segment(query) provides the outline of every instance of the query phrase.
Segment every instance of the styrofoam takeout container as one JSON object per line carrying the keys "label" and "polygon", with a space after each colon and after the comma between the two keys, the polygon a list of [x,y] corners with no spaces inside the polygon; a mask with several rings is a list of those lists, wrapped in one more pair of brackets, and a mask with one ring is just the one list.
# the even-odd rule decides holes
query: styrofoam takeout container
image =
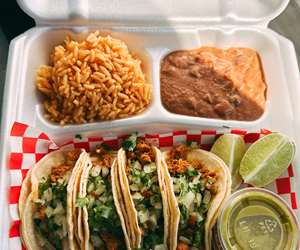
{"label": "styrofoam takeout container", "polygon": [[[0,218],[0,248],[8,249],[7,234],[10,220],[6,200],[6,190],[8,186],[7,157],[9,152],[8,139],[10,128],[14,121],[19,121],[41,129],[59,142],[78,134],[119,134],[138,130],[154,133],[169,131],[178,128],[202,128],[233,127],[250,129],[267,128],[274,131],[283,131],[295,140],[300,148],[300,134],[296,132],[300,125],[300,85],[298,68],[293,43],[268,28],[268,23],[285,9],[290,0],[185,0],[150,0],[146,1],[136,0],[71,0],[17,0],[23,10],[35,19],[37,26],[14,39],[10,46],[6,78],[1,133],[1,167]],[[43,116],[42,99],[35,86],[36,69],[41,65],[49,63],[49,55],[54,46],[62,43],[67,34],[79,39],[94,30],[100,30],[102,34],[109,34],[126,42],[131,50],[142,59],[147,78],[153,85],[153,101],[144,113],[125,119],[78,125],[68,125],[63,127],[49,122]],[[161,105],[160,94],[160,61],[168,52],[179,49],[193,49],[203,45],[221,47],[248,47],[257,50],[260,55],[268,86],[267,109],[261,118],[252,122],[226,121],[178,115],[170,113]],[[300,158],[298,154],[294,165],[300,164]]]}

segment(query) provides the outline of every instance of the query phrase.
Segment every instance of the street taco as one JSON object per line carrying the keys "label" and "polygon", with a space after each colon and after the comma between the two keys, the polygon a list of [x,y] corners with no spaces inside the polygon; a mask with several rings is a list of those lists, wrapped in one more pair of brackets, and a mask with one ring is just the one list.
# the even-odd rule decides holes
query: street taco
{"label": "street taco", "polygon": [[183,145],[179,145],[168,151],[163,153],[162,163],[168,170],[172,180],[173,186],[169,191],[168,196],[173,201],[175,200],[176,204],[170,219],[172,223],[170,230],[173,239],[173,243],[170,249],[173,250],[191,250],[211,249],[212,229],[220,212],[222,206],[226,199],[230,195],[231,179],[230,172],[223,161],[212,153],[199,149],[197,149]]}
{"label": "street taco", "polygon": [[129,225],[127,225],[127,232],[130,232],[131,249],[143,249],[148,250],[153,249],[157,250],[164,249],[168,249],[168,233],[170,212],[168,204],[168,199],[166,195],[166,187],[161,166],[161,158],[160,151],[143,140],[137,139],[136,135],[133,135],[123,142],[122,147],[118,152],[118,169],[121,189],[118,195],[123,197],[127,213],[123,216],[129,218]]}
{"label": "street taco", "polygon": [[[79,249],[78,245],[74,237],[74,215],[72,212],[74,200],[72,195],[73,190],[76,186],[76,178],[73,176],[77,176],[78,172],[82,171],[83,166],[87,160],[88,154],[82,150],[76,149],[65,151],[56,151],[47,155],[34,166],[31,171],[30,179],[27,183],[31,184],[31,192],[27,198],[25,205],[21,210],[21,231],[23,241],[27,249],[37,250],[40,249]],[[28,185],[25,186],[29,190]],[[23,203],[23,200],[18,201]]]}
{"label": "street taco", "polygon": [[114,178],[114,172],[116,158],[111,149],[105,143],[96,147],[95,151],[91,154],[81,176],[79,192],[76,201],[76,206],[79,208],[77,217],[79,218],[78,226],[84,230],[79,234],[83,237],[80,240],[81,249],[90,249],[125,250],[127,245],[129,249],[129,240],[126,231],[125,224],[118,200],[117,201],[115,188],[118,184],[116,178]]}

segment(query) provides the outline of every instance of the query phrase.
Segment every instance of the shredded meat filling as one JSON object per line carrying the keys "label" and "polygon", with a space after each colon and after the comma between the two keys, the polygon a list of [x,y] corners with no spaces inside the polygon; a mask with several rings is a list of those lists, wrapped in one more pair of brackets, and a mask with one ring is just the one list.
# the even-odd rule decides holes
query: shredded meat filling
{"label": "shredded meat filling", "polygon": [[38,213],[39,217],[40,218],[38,219],[43,220],[45,219],[46,211],[46,207],[45,206],[41,206],[40,210],[38,211],[39,215]]}
{"label": "shredded meat filling", "polygon": [[201,177],[208,181],[206,183],[206,188],[212,191],[216,191],[216,186],[214,185],[214,181],[217,177],[216,173],[213,172],[201,165],[201,163],[197,161],[194,161],[190,162],[186,160],[187,153],[192,149],[190,148],[185,145],[178,145],[171,150],[168,155],[167,162],[168,168],[170,173],[174,174],[179,173],[184,173],[188,168],[193,167],[201,172]]}
{"label": "shredded meat filling", "polygon": [[176,173],[182,173],[186,171],[186,169],[192,166],[186,159],[186,156],[187,154],[190,150],[191,149],[184,145],[179,145],[175,147],[174,147],[169,153],[167,161],[168,167],[170,172],[175,174]]}
{"label": "shredded meat filling", "polygon": [[190,249],[188,245],[187,244],[183,242],[179,242],[177,248],[177,250],[189,250]]}
{"label": "shredded meat filling", "polygon": [[179,145],[177,146],[171,150],[170,155],[169,157],[171,158],[178,159],[182,158],[186,158],[187,153],[191,150],[191,149],[184,145]]}
{"label": "shredded meat filling", "polygon": [[147,164],[155,161],[155,153],[151,145],[143,140],[138,140],[135,150],[133,152],[131,151],[127,151],[127,158],[131,160],[138,160],[143,164]]}
{"label": "shredded meat filling", "polygon": [[62,178],[65,174],[66,173],[73,168],[81,152],[81,150],[79,149],[74,149],[76,150],[72,150],[66,151],[64,152],[65,160],[66,161],[62,164],[57,166],[55,166],[52,168],[50,178],[52,182],[56,182],[58,179]]}
{"label": "shredded meat filling", "polygon": [[70,150],[65,152],[66,161],[65,162],[66,165],[74,166],[81,153],[81,149],[73,149],[75,150]]}
{"label": "shredded meat filling", "polygon": [[174,174],[177,173],[183,173],[187,170],[186,169],[192,166],[187,160],[181,159],[169,159],[167,162],[169,169],[170,172]]}
{"label": "shredded meat filling", "polygon": [[51,174],[50,177],[52,182],[56,182],[56,181],[64,176],[66,172],[67,172],[74,166],[69,165],[66,165],[62,164],[64,165],[59,165],[52,168]]}
{"label": "shredded meat filling", "polygon": [[115,239],[117,238],[111,237],[109,234],[103,233],[102,232],[101,237],[104,241],[106,244],[107,249],[110,250],[117,250],[118,248],[118,241]]}
{"label": "shredded meat filling", "polygon": [[94,165],[97,165],[105,167],[110,168],[112,164],[112,156],[110,152],[105,149],[100,145],[97,145],[95,151],[92,155],[93,156],[92,161]]}

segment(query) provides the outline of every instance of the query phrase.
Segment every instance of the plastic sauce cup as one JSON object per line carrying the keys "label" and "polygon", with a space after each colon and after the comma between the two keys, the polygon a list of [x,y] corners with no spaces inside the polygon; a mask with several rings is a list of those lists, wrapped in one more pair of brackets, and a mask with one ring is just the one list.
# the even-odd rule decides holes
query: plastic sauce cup
{"label": "plastic sauce cup", "polygon": [[245,188],[234,193],[225,204],[217,223],[215,245],[215,249],[250,250],[254,249],[259,250],[293,250],[299,248],[299,236],[300,238],[299,225],[296,216],[284,200],[277,195],[265,189],[259,188]]}

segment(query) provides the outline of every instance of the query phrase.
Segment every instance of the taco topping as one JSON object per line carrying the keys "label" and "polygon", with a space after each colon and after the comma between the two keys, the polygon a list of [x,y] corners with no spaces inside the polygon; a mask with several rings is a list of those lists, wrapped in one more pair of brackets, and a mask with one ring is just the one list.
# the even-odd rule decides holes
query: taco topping
{"label": "taco topping", "polygon": [[215,189],[216,176],[203,168],[199,162],[191,162],[186,160],[186,156],[191,148],[184,145],[180,145],[172,149],[168,156],[167,163],[173,182],[174,191],[177,199],[180,211],[180,221],[178,231],[178,243],[177,250],[194,249],[192,250],[203,249],[204,243],[204,225],[209,205],[216,190]]}
{"label": "taco topping", "polygon": [[70,177],[72,168],[75,166],[76,161],[80,155],[81,151],[76,149],[77,150],[68,151],[64,153],[65,157],[65,161],[63,164],[53,167],[50,174],[47,178],[42,180],[39,184],[38,191],[38,195],[39,199],[35,200],[36,209],[34,215],[34,222],[36,229],[39,233],[47,238],[50,244],[52,244],[55,249],[62,249],[63,240],[67,238],[66,204],[67,188],[68,181]]}
{"label": "taco topping", "polygon": [[132,136],[123,143],[123,147],[126,151],[127,158],[128,162],[127,161],[126,171],[128,178],[130,190],[137,212],[139,225],[141,229],[143,238],[140,250],[141,249],[164,249],[163,245],[164,231],[164,223],[162,201],[158,178],[157,167],[155,161],[155,153],[153,147],[143,140],[136,139],[136,136]]}
{"label": "taco topping", "polygon": [[109,250],[122,249],[126,249],[125,244],[121,239],[124,239],[121,223],[114,204],[111,181],[111,173],[110,173],[112,162],[112,153],[105,143],[96,148],[95,152],[91,156],[93,166],[90,170],[87,185],[87,196],[83,198],[77,198],[76,205],[80,207],[87,206],[88,214],[88,222],[91,235],[91,241],[95,249],[105,249]]}

